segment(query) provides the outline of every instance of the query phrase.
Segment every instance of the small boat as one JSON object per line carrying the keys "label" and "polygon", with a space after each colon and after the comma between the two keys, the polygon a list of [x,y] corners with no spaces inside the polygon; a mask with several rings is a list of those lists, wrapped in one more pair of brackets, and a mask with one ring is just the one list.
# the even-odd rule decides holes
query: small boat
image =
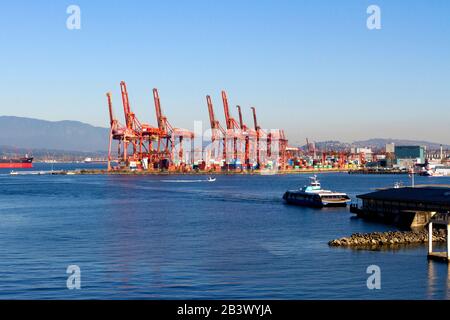
{"label": "small boat", "polygon": [[206,181],[211,182],[215,182],[216,180],[215,176],[214,178],[212,177],[208,177],[208,180]]}
{"label": "small boat", "polygon": [[311,181],[309,185],[302,188],[298,190],[289,190],[284,193],[283,198],[287,203],[295,205],[315,207],[319,208],[326,207],[345,207],[351,200],[347,194],[322,189],[319,181],[316,175],[312,176],[314,177],[310,177]]}

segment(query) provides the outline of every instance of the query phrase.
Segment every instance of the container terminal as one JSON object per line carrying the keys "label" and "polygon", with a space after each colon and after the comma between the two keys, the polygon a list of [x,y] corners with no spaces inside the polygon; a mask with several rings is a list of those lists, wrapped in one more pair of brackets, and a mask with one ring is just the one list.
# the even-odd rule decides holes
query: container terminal
{"label": "container terminal", "polygon": [[[186,174],[281,174],[331,172],[346,172],[354,174],[409,174],[414,173],[430,177],[450,176],[450,147],[436,144],[427,146],[395,144],[388,139],[382,139],[386,144],[375,144],[370,145],[341,143],[337,141],[316,142],[306,138],[306,144],[300,147],[297,140],[294,145],[290,144],[283,129],[265,129],[258,121],[256,107],[242,108],[239,104],[232,108],[226,91],[221,91],[217,98],[220,102],[224,121],[220,120],[213,101],[214,97],[206,95],[204,110],[209,116],[209,124],[206,131],[185,129],[173,125],[164,112],[158,89],[153,89],[149,99],[154,106],[154,125],[150,122],[142,122],[132,109],[126,84],[123,80],[120,84],[120,93],[124,122],[114,114],[112,92],[106,94],[109,117],[109,141],[105,141],[106,153],[72,155],[64,153],[60,156],[48,157],[48,152],[34,155],[34,162],[78,162],[104,165],[104,169],[80,170],[75,173],[94,174],[164,174],[169,173]],[[16,154],[4,154],[0,162],[0,167],[15,169],[32,167],[32,161],[22,161],[29,156],[20,157]],[[244,118],[246,109],[252,124],[248,123]],[[236,117],[232,114],[232,109],[236,111]]]}
{"label": "container terminal", "polygon": [[[156,125],[142,122],[132,110],[126,83],[122,81],[120,85],[121,101],[123,109],[124,123],[120,122],[114,112],[112,95],[109,91],[106,95],[109,114],[109,138],[106,173],[115,173],[192,173],[282,173],[342,171],[353,173],[409,173],[411,169],[425,162],[425,151],[423,146],[395,146],[387,145],[385,150],[377,150],[373,151],[369,148],[357,148],[329,150],[319,150],[315,144],[307,139],[305,148],[290,146],[283,129],[264,129],[258,122],[256,107],[249,108],[253,122],[251,126],[244,123],[243,110],[240,105],[236,105],[237,117],[233,117],[227,93],[223,90],[220,95],[224,118],[224,124],[217,118],[211,95],[206,96],[205,107],[209,115],[210,129],[209,134],[199,137],[192,131],[174,126],[163,111],[158,89],[152,89]],[[440,153],[432,160],[444,166],[449,160],[449,152],[441,147]],[[427,162],[427,166],[423,165],[416,171],[432,172]],[[99,169],[98,173],[106,172]],[[203,141],[206,135],[208,141]]]}

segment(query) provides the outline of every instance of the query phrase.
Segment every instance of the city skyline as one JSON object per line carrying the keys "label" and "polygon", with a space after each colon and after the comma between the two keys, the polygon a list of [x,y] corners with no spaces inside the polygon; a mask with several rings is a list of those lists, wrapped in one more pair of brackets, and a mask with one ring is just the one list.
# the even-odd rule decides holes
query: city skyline
{"label": "city skyline", "polygon": [[[66,29],[67,7],[73,3],[44,1],[30,4],[23,1],[5,4],[0,24],[0,39],[9,46],[0,53],[4,74],[0,81],[4,89],[0,115],[11,115],[50,120],[75,120],[102,127],[109,126],[105,92],[112,91],[116,114],[122,119],[119,82],[124,79],[128,85],[132,107],[141,121],[156,125],[151,89],[155,87],[159,89],[164,112],[175,125],[192,129],[194,121],[201,120],[207,127],[208,117],[205,95],[212,96],[218,118],[224,123],[220,94],[221,89],[227,90],[232,112],[236,118],[236,103],[242,106],[246,124],[252,124],[250,107],[256,106],[261,126],[267,128],[284,128],[291,143],[301,143],[307,137],[315,141],[338,140],[347,142],[379,137],[429,141],[450,144],[449,108],[450,94],[446,87],[450,66],[447,58],[450,54],[450,44],[444,39],[450,30],[448,15],[450,4],[436,0],[431,2],[421,1],[355,1],[343,4],[327,1],[311,4],[306,1],[250,1],[243,3],[236,1],[198,1],[187,3],[172,1],[165,3],[135,1],[120,9],[115,3],[76,1],[81,10],[81,30]],[[381,11],[381,30],[369,30],[366,25],[368,5],[378,5]]]}

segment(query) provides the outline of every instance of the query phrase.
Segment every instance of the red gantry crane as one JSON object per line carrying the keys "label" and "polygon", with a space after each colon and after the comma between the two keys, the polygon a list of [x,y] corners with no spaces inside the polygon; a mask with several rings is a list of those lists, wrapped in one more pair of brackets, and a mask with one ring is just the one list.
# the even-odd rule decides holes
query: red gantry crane
{"label": "red gantry crane", "polygon": [[[184,166],[184,150],[183,146],[185,138],[189,138],[193,149],[193,142],[194,134],[186,129],[173,128],[162,113],[158,93],[156,89],[154,89],[155,104],[158,124],[158,128],[145,123],[140,122],[131,108],[126,84],[123,80],[120,84],[125,121],[125,125],[122,125],[114,116],[111,93],[107,93],[109,115],[110,121],[110,134],[108,154],[108,170],[111,170],[112,154],[111,156],[112,142],[118,140],[118,157],[119,167],[127,167],[146,170],[150,169],[149,164],[153,164],[152,168],[160,167],[165,167],[167,161],[167,167],[178,159],[182,167]],[[164,150],[161,150],[161,142],[166,142]],[[132,153],[129,153],[130,144],[132,147]],[[193,152],[190,155],[192,160]]]}
{"label": "red gantry crane", "polygon": [[232,146],[233,150],[233,159],[237,164],[237,160],[241,157],[240,147],[240,143],[243,139],[243,135],[239,125],[233,117],[231,117],[229,109],[228,99],[225,91],[221,92],[223,104],[227,130],[226,133],[227,139],[231,138],[233,142]]}
{"label": "red gantry crane", "polygon": [[[180,165],[183,166],[187,164],[193,164],[194,152],[194,148],[193,144],[194,140],[194,133],[186,129],[178,128],[174,128],[170,123],[167,118],[162,111],[158,90],[154,87],[153,92],[157,120],[158,126],[161,132],[161,137],[165,139],[164,154],[172,156],[170,158],[173,165],[177,157]],[[189,139],[191,145],[190,154],[190,160],[186,164],[184,157],[184,139]]]}
{"label": "red gantry crane", "polygon": [[251,108],[253,115],[254,125],[254,129],[256,132],[256,150],[257,164],[257,168],[260,168],[261,163],[260,150],[260,140],[262,133],[262,131],[257,121],[256,109],[255,107],[251,107]]}
{"label": "red gantry crane", "polygon": [[238,104],[236,107],[238,111],[240,128],[245,139],[245,157],[244,155],[245,165],[246,169],[251,169],[252,167],[251,158],[250,160],[250,155],[254,156],[254,150],[257,146],[255,145],[257,144],[255,140],[256,140],[257,135],[256,131],[250,128],[243,122],[243,118],[241,108]]}
{"label": "red gantry crane", "polygon": [[120,84],[125,118],[126,127],[127,129],[124,138],[124,153],[123,160],[126,165],[129,165],[128,156],[128,144],[131,143],[133,147],[133,153],[130,158],[146,168],[149,160],[151,161],[155,161],[155,154],[152,145],[154,141],[159,141],[159,137],[161,133],[159,129],[145,123],[141,123],[132,111],[130,106],[128,93],[126,84],[123,80]]}
{"label": "red gantry crane", "polygon": [[[287,159],[287,155],[286,151],[288,142],[282,129],[270,130],[267,132],[260,127],[257,120],[256,109],[255,107],[252,107],[253,116],[254,122],[254,126],[256,133],[256,139],[257,161],[258,167],[260,167],[262,163],[266,161],[266,157],[271,159],[272,155],[272,145],[274,141],[277,143],[278,151],[278,157],[277,161],[279,166],[283,169],[286,167]],[[261,142],[265,140],[265,149],[266,153],[264,159],[261,154]]]}
{"label": "red gantry crane", "polygon": [[112,95],[109,91],[106,95],[107,96],[108,106],[110,121],[109,144],[108,153],[108,172],[112,169],[111,165],[112,157],[112,144],[113,140],[118,140],[118,161],[120,158],[122,153],[121,150],[122,143],[124,140],[126,129],[115,117],[113,110]]}
{"label": "red gantry crane", "polygon": [[[215,158],[216,154],[215,147],[216,147],[216,143],[221,137],[222,143],[222,159],[226,165],[227,157],[227,149],[226,151],[227,142],[226,138],[227,138],[226,130],[221,126],[219,121],[215,119],[215,114],[211,98],[208,94],[206,97],[209,115],[211,128],[212,132],[211,134],[212,146],[212,153]],[[220,150],[220,146],[216,149]]]}
{"label": "red gantry crane", "polygon": [[[112,160],[112,141],[118,141],[118,158],[119,168],[132,168],[140,170],[148,170],[152,168],[180,169],[187,170],[194,162],[194,133],[186,129],[173,127],[164,114],[162,110],[158,89],[153,89],[153,94],[157,123],[157,127],[140,122],[131,108],[126,84],[123,80],[120,85],[123,108],[125,120],[125,125],[121,124],[114,115],[111,92],[107,94],[110,128],[108,155],[108,170],[112,170],[111,164]],[[271,157],[273,141],[277,141],[279,149],[279,156],[278,163],[281,168],[285,168],[287,141],[282,130],[272,130],[265,132],[258,124],[256,116],[256,109],[252,106],[254,129],[248,127],[244,122],[241,109],[238,105],[239,123],[231,116],[226,92],[222,90],[221,95],[225,114],[226,126],[222,127],[216,118],[210,96],[206,96],[212,134],[213,154],[216,158],[215,144],[218,143],[217,158],[220,153],[228,170],[233,163],[237,169],[240,161],[246,169],[251,169],[255,156],[258,169],[267,157],[261,155],[261,143],[265,140],[267,148],[267,156]],[[186,152],[185,145],[190,142],[190,150]]]}

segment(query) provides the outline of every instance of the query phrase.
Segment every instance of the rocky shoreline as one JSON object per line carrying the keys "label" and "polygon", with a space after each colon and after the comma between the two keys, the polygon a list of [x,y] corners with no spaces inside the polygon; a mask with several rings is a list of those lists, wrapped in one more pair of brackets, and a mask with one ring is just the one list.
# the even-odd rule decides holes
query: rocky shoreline
{"label": "rocky shoreline", "polygon": [[[367,246],[386,246],[393,245],[416,244],[428,243],[428,231],[424,230],[420,231],[394,231],[384,232],[364,233],[366,234],[358,233],[353,234],[349,237],[345,237],[329,241],[327,245],[334,247],[344,247]],[[445,230],[433,230],[433,242],[446,242],[446,234]]]}

